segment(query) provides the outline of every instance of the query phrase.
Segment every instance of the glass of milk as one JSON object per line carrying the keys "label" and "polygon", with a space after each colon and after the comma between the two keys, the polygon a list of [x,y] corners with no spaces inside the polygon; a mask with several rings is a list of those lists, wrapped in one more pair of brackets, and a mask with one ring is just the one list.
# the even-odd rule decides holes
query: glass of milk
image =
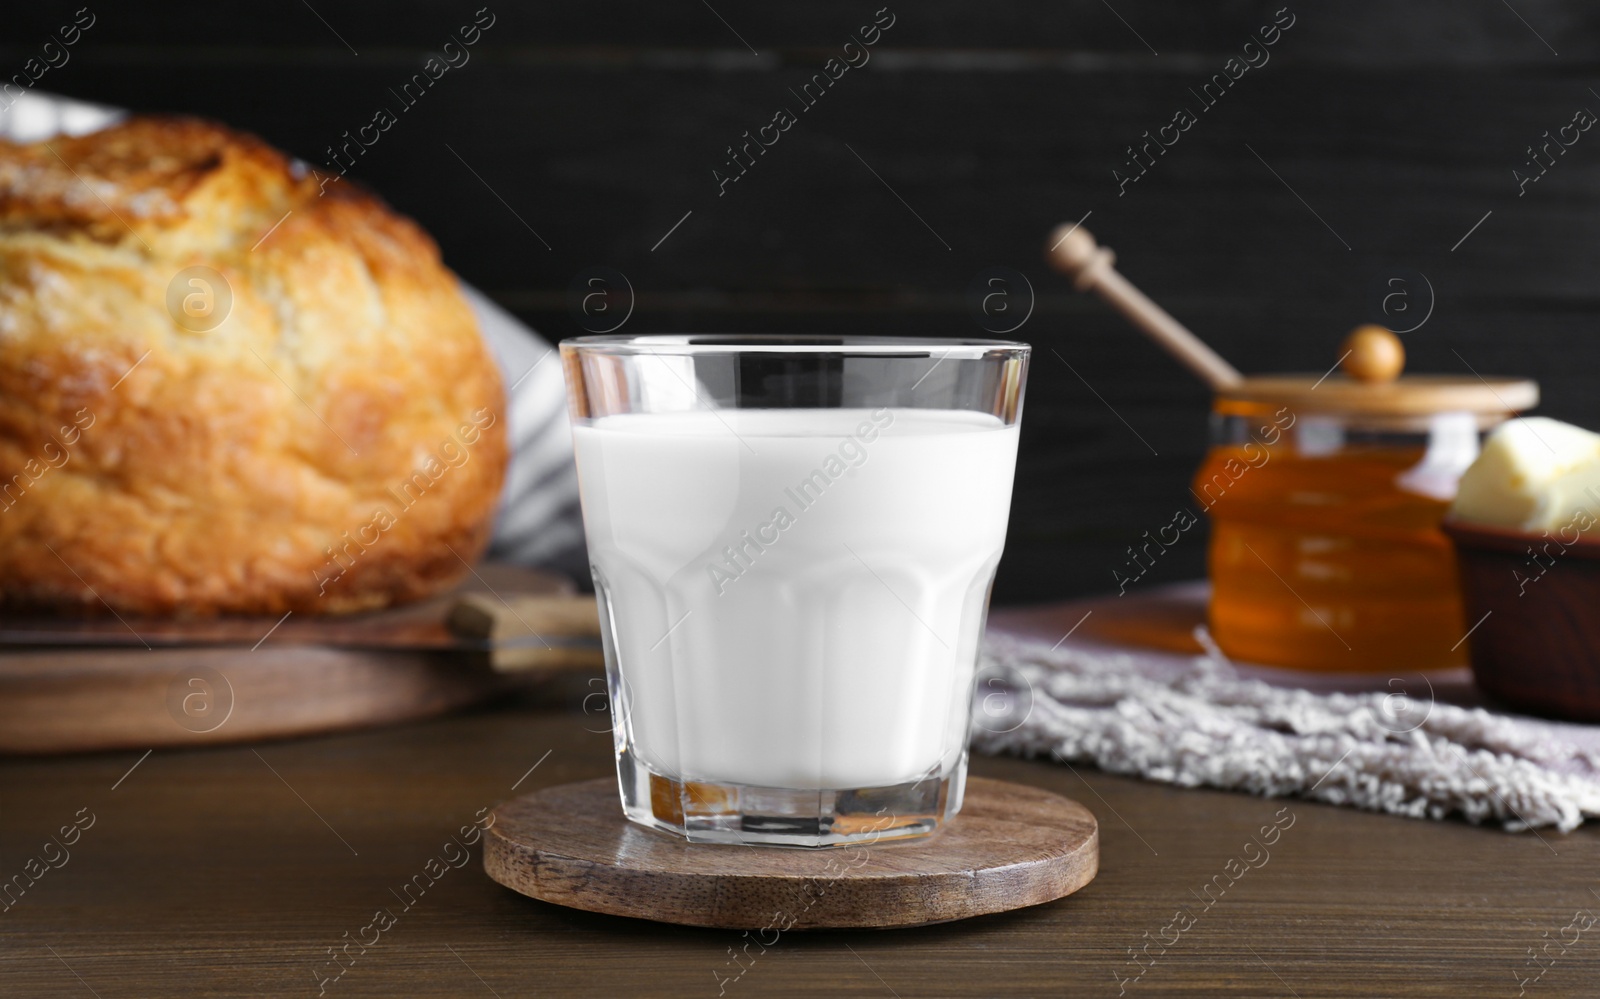
{"label": "glass of milk", "polygon": [[1029,348],[1014,342],[823,336],[584,336],[562,343],[589,556],[600,609],[623,810],[636,822],[698,841],[814,847],[926,835],[959,810],[963,794],[976,660],[1008,518]]}

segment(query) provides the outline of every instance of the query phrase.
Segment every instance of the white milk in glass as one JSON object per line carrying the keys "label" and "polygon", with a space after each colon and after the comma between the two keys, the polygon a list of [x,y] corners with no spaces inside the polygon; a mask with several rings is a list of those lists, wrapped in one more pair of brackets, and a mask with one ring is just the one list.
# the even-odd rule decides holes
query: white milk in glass
{"label": "white milk in glass", "polygon": [[652,771],[675,779],[796,789],[874,788],[948,774],[964,752],[973,676],[989,587],[1003,547],[1017,447],[1017,428],[984,413],[915,409],[751,409],[605,416],[574,429],[590,558],[609,607],[628,709],[623,735],[636,758]]}

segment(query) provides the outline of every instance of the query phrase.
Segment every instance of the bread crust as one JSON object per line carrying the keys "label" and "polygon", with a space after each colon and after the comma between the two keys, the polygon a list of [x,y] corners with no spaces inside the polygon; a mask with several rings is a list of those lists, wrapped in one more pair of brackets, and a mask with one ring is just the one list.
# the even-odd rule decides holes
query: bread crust
{"label": "bread crust", "polygon": [[135,117],[99,133],[26,145],[0,142],[0,606],[148,615],[344,613],[420,598],[458,581],[488,541],[506,460],[501,380],[458,285],[425,232],[346,180],[327,183],[256,138],[194,119]]}

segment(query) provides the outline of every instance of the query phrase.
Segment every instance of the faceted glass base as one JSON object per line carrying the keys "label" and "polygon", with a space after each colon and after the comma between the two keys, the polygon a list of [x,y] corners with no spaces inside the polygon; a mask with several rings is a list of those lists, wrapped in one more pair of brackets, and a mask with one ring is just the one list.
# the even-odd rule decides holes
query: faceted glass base
{"label": "faceted glass base", "polygon": [[653,772],[624,748],[618,756],[618,774],[625,813],[631,820],[696,842],[816,848],[889,841],[929,835],[960,809],[967,764],[965,753],[950,772],[896,785],[853,789],[791,789],[699,781],[685,781]]}

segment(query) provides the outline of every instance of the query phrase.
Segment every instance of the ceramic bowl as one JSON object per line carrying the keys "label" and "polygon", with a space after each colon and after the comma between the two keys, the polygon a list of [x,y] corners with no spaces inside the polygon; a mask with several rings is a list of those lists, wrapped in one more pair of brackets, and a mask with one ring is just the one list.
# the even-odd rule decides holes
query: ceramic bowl
{"label": "ceramic bowl", "polygon": [[1546,716],[1585,721],[1600,721],[1600,531],[1534,533],[1448,522],[1443,527],[1455,544],[1470,634],[1470,661],[1478,684],[1484,692],[1514,708]]}

